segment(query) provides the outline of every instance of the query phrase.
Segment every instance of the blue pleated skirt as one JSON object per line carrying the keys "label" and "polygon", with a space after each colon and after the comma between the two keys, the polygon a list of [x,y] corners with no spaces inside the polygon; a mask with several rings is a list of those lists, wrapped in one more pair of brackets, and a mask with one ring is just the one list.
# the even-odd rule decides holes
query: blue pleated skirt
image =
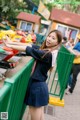
{"label": "blue pleated skirt", "polygon": [[31,85],[30,85],[28,90],[27,91],[28,94],[27,95],[25,99],[25,101],[26,105],[27,105],[35,107],[39,107],[44,106],[48,104],[49,98],[48,87],[46,83],[44,82],[32,82]]}

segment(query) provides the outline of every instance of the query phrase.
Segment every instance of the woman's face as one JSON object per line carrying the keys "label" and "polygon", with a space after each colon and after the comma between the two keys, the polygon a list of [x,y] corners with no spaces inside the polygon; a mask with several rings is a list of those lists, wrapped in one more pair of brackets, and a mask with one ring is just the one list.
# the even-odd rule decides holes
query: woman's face
{"label": "woman's face", "polygon": [[55,32],[50,33],[47,37],[46,42],[46,44],[47,47],[52,47],[58,45],[58,42],[57,37]]}

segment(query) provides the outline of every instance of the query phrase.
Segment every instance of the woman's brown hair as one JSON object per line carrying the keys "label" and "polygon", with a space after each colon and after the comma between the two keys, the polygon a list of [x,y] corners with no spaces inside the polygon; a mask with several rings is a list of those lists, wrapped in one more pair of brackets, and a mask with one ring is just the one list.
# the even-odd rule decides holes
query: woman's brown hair
{"label": "woman's brown hair", "polygon": [[[62,33],[58,30],[55,30],[51,31],[48,35],[48,36],[53,32],[55,32],[58,40],[58,45],[61,44],[62,40],[63,36],[62,38]],[[41,46],[40,49],[45,49],[46,47],[46,39]]]}
{"label": "woman's brown hair", "polygon": [[[54,30],[52,31],[47,35],[49,35],[53,32],[55,32],[57,37],[58,43],[59,44],[54,47],[49,51],[45,53],[46,54],[41,57],[44,58],[45,56],[46,55],[53,50],[58,49],[58,48],[62,42],[62,37],[63,39],[62,33],[58,30]],[[41,49],[46,49],[46,39],[40,48]],[[52,66],[50,69],[50,74],[53,68]]]}
{"label": "woman's brown hair", "polygon": [[[57,37],[58,43],[59,44],[55,46],[45,54],[42,58],[48,53],[52,51],[53,50],[57,49],[60,45],[62,42],[62,37],[63,39],[62,34],[59,30],[54,30],[52,31],[48,34],[48,36],[53,32],[55,32]],[[46,49],[47,48],[46,43],[46,39],[41,46],[40,49],[43,50],[41,49]]]}

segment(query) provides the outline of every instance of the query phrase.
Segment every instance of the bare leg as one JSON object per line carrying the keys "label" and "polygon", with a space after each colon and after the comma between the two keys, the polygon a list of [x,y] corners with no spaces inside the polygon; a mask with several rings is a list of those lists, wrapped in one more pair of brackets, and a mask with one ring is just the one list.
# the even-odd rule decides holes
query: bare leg
{"label": "bare leg", "polygon": [[29,106],[29,108],[31,116],[31,120],[41,120],[42,111],[42,107],[35,107]]}
{"label": "bare leg", "polygon": [[40,108],[42,109],[41,118],[40,120],[45,120],[44,115],[44,107]]}

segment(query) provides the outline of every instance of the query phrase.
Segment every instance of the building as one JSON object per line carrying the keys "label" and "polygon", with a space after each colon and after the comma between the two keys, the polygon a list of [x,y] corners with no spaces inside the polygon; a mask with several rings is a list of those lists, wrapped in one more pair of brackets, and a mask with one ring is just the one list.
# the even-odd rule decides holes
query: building
{"label": "building", "polygon": [[42,29],[40,29],[40,34],[43,35],[47,36],[50,30],[51,22],[50,20],[41,20],[41,25]]}
{"label": "building", "polygon": [[69,39],[74,39],[72,40],[76,41],[76,38],[79,33],[80,25],[80,15],[66,11],[64,11],[60,9],[55,9],[53,8],[51,12],[50,19],[52,22],[51,26],[50,31],[54,29],[57,29],[61,31],[63,35],[64,36],[68,38]]}
{"label": "building", "polygon": [[17,29],[20,29],[24,31],[30,31],[34,30],[35,33],[38,33],[39,31],[40,24],[41,20],[41,17],[37,15],[31,14],[24,12],[20,12],[22,13],[19,13],[17,17],[18,21],[17,25]]}

